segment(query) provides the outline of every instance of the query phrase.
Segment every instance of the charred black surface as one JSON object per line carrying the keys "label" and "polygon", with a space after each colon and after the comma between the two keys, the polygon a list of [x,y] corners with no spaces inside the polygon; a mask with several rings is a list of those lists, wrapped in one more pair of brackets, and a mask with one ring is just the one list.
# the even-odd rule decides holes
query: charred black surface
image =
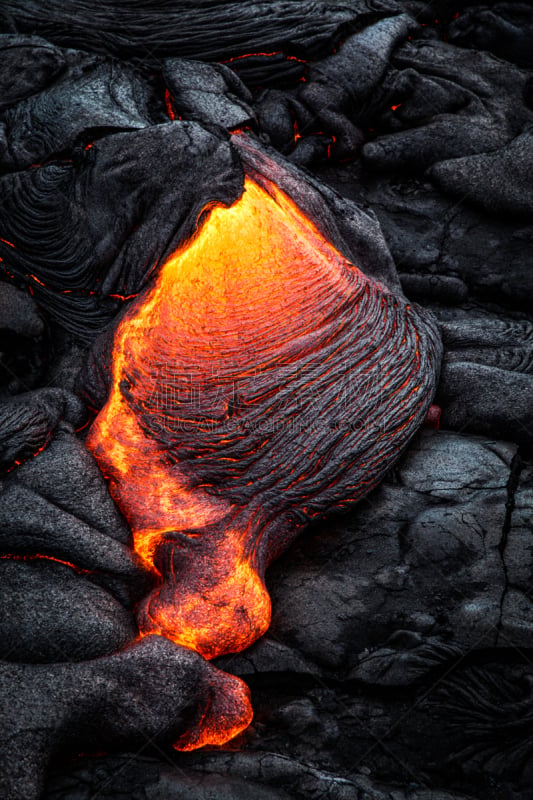
{"label": "charred black surface", "polygon": [[269,53],[273,50],[287,50],[288,55],[295,52],[315,58],[325,55],[338,41],[343,34],[373,19],[400,11],[396,0],[357,0],[348,4],[316,2],[309,0],[240,3],[235,0],[201,0],[195,3],[160,0],[148,5],[138,0],[130,0],[118,7],[109,3],[96,9],[92,4],[77,0],[69,19],[65,20],[63,7],[59,0],[46,4],[38,0],[22,4],[7,0],[2,11],[6,27],[24,32],[39,31],[42,36],[59,44],[138,60],[151,65],[162,57],[175,56],[204,61],[219,61],[252,53]]}

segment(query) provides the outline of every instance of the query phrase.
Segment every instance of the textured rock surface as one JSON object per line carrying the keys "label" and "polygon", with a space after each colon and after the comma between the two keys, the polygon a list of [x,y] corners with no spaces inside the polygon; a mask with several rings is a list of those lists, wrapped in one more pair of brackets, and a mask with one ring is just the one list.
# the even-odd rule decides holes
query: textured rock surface
{"label": "textured rock surface", "polygon": [[528,78],[527,73],[493,58],[485,53],[472,52],[453,47],[446,43],[432,40],[410,41],[398,48],[392,59],[394,69],[384,87],[397,108],[392,119],[389,110],[384,122],[393,128],[393,132],[378,138],[364,147],[363,155],[372,165],[382,169],[401,167],[419,171],[437,162],[492,150],[506,144],[532,121],[532,112],[523,100]]}
{"label": "textured rock surface", "polygon": [[0,108],[7,108],[47,87],[65,66],[65,58],[62,51],[40,37],[34,36],[27,36],[6,35],[2,38],[1,55],[0,87],[2,98]]}
{"label": "textured rock surface", "polygon": [[119,798],[146,797],[153,800],[247,800],[252,796],[258,800],[289,800],[290,795],[282,789],[269,788],[259,781],[249,780],[236,775],[210,773],[206,774],[162,764],[155,760],[147,758],[126,758],[108,758],[100,760],[97,764],[86,762],[76,768],[68,775],[54,778],[45,795],[47,800],[68,796],[70,800],[88,800],[96,795],[103,800],[114,800]]}
{"label": "textured rock surface", "polygon": [[[167,123],[101,137],[88,149],[82,148],[74,160],[56,160],[25,172],[8,172],[0,178],[3,189],[1,208],[3,236],[0,247],[3,258],[18,278],[30,276],[32,290],[67,327],[87,338],[103,327],[118,309],[126,296],[136,293],[159,260],[173,250],[179,241],[192,232],[198,215],[209,200],[231,203],[242,192],[242,172],[228,144],[193,122],[178,124]],[[169,190],[169,173],[179,175],[180,194]],[[47,216],[48,224],[44,232],[35,220]],[[77,113],[70,94],[69,114]]]}
{"label": "textured rock surface", "polygon": [[[512,623],[500,605],[508,584],[501,550],[510,475],[517,448],[508,444],[442,432],[421,433],[391,477],[364,501],[350,519],[305,540],[291,556],[290,565],[281,561],[271,569],[274,614],[270,635],[294,646],[308,658],[332,670],[352,669],[351,676],[369,683],[395,684],[394,672],[401,685],[411,683],[423,670],[426,657],[428,668],[439,661],[439,646],[444,654],[495,645],[501,632],[508,644],[531,645],[522,638],[512,642]],[[396,671],[394,658],[402,659],[401,667]]]}
{"label": "textured rock surface", "polygon": [[21,6],[16,0],[6,0],[2,10],[7,21],[22,31],[38,27],[42,34],[51,41],[59,40],[62,45],[79,46],[83,44],[89,50],[139,59],[149,65],[158,64],[161,57],[176,55],[202,61],[221,60],[252,53],[269,53],[287,47],[289,51],[304,50],[311,57],[321,57],[338,39],[345,28],[356,27],[370,18],[397,13],[400,8],[395,0],[352,0],[351,4],[317,2],[313,0],[278,0],[274,3],[207,0],[193,7],[187,2],[170,3],[160,0],[143,10],[143,26],[138,24],[138,8],[135,4],[118,8],[112,6],[95,16],[93,6],[84,0],[77,0],[75,12],[66,21],[63,6],[59,0],[44,4],[39,0],[32,0]]}
{"label": "textured rock surface", "polygon": [[463,314],[478,310],[465,302],[496,305],[496,311],[505,313],[505,307],[514,311],[528,311],[533,282],[531,266],[530,243],[533,231],[527,223],[492,217],[479,213],[464,201],[458,202],[439,194],[428,182],[411,177],[403,181],[395,177],[382,178],[354,166],[350,179],[329,173],[323,176],[348,197],[368,203],[378,216],[401,277],[414,288],[413,298],[425,296],[427,302],[448,306],[463,305]]}
{"label": "textured rock surface", "polygon": [[[92,3],[76,0],[68,17],[61,2],[4,0],[0,13],[0,253],[7,283],[0,284],[0,463],[0,605],[1,797],[16,800],[44,796],[49,800],[195,798],[295,800],[530,800],[533,781],[533,607],[533,480],[532,151],[531,4],[358,0],[348,3],[293,2],[151,3],[139,25],[137,3],[96,14]],[[235,152],[226,131],[238,126],[254,130],[272,162],[283,161],[289,193],[296,183],[290,162],[312,170],[303,204],[309,213],[325,200],[329,210],[320,229],[354,263],[370,264],[372,277],[402,291],[437,315],[446,353],[438,393],[441,431],[423,431],[377,490],[348,515],[319,523],[266,574],[274,603],[274,622],[267,635],[246,652],[218,660],[222,670],[244,676],[252,689],[255,718],[249,729],[221,751],[176,754],[170,743],[222,697],[225,677],[193,653],[152,637],[120,650],[134,635],[132,609],[152,584],[132,554],[130,532],[108,493],[105,481],[81,443],[84,410],[75,398],[84,344],[59,329],[58,322],[90,341],[194,224],[206,196],[230,203],[242,191],[241,157],[254,167],[254,156]]]}
{"label": "textured rock surface", "polygon": [[5,558],[0,563],[0,656],[2,660],[30,663],[80,661],[116,652],[134,640],[136,631],[133,615],[127,611],[105,591],[69,566],[41,558],[26,562]]}
{"label": "textured rock surface", "polygon": [[249,125],[254,119],[254,112],[250,106],[252,94],[229,67],[221,64],[217,65],[198,64],[184,59],[167,59],[164,64],[162,76],[171,94],[171,100],[175,108],[175,114],[208,125],[215,125],[231,130]]}
{"label": "textured rock surface", "polygon": [[[122,797],[131,797],[131,791],[144,792],[144,797],[155,800],[245,800],[253,796],[259,800],[288,800],[292,798],[327,797],[333,800],[469,800],[460,794],[412,789],[405,792],[399,789],[389,791],[362,774],[346,780],[293,759],[273,754],[254,755],[248,754],[218,754],[195,760],[194,768],[172,767],[150,759],[104,759],[97,764],[85,763],[72,770],[68,776],[55,779],[45,795],[45,800],[61,800],[67,796],[71,800],[88,800],[96,794],[103,800],[118,800]],[[287,785],[288,789],[281,788],[280,784]]]}
{"label": "textured rock surface", "polygon": [[533,28],[533,11],[530,4],[521,2],[497,2],[489,6],[485,4],[469,5],[461,9],[454,21],[450,26],[450,40],[455,44],[482,50],[489,50],[504,59],[521,65],[531,67],[533,62],[530,46],[530,39]]}
{"label": "textured rock surface", "polygon": [[18,395],[5,401],[2,405],[0,421],[0,443],[2,447],[0,463],[3,468],[10,467],[24,459],[36,454],[47,445],[62,420],[71,425],[80,425],[84,422],[86,414],[85,408],[76,396],[59,388],[46,388]]}
{"label": "textured rock surface", "polygon": [[91,580],[101,585],[129,609],[150,583],[131,548],[131,533],[109,494],[105,481],[93,458],[63,420],[54,440],[39,453],[8,473],[0,486],[0,553],[5,557],[30,557],[35,555],[59,559],[90,575]]}
{"label": "textured rock surface", "polygon": [[133,746],[137,749],[161,742],[170,742],[209,719],[216,724],[218,718],[235,714],[235,708],[225,706],[226,688],[236,683],[235,679],[213,668],[194,652],[176,646],[162,637],[150,636],[115,655],[76,664],[30,665],[0,663],[0,678],[3,727],[0,736],[3,759],[0,788],[3,797],[15,800],[32,800],[41,796],[47,766],[54,755],[93,750],[97,747],[113,748]]}

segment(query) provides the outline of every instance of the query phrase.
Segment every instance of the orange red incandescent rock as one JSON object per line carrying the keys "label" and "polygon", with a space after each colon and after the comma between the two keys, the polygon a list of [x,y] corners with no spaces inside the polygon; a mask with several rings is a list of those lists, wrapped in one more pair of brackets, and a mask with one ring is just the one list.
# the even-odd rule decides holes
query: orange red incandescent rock
{"label": "orange red incandescent rock", "polygon": [[[284,192],[263,178],[260,183],[247,176],[243,195],[231,206],[208,208],[196,234],[163,263],[152,285],[132,303],[116,329],[112,357],[113,378],[107,402],[91,428],[87,443],[110,482],[111,492],[132,528],[136,552],[160,575],[159,585],[138,607],[138,621],[142,633],[158,633],[209,658],[245,649],[269,628],[271,608],[263,577],[267,565],[294,537],[298,525],[329,507],[358,499],[376,483],[423,420],[430,400],[438,357],[433,334],[418,333],[418,312],[367,278],[324,239],[313,223]],[[243,710],[238,721],[205,724],[203,735],[177,743],[180,749],[227,741],[249,723],[252,711],[243,688],[235,704]],[[343,400],[348,377],[355,376],[356,391]],[[330,411],[345,402],[344,413],[332,423]]]}

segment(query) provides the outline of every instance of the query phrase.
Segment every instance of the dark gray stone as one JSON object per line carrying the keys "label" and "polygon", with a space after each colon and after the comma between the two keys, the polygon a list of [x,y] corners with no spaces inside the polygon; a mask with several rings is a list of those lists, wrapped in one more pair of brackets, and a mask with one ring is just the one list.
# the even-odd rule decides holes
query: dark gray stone
{"label": "dark gray stone", "polygon": [[293,758],[275,753],[259,752],[255,753],[232,753],[194,754],[190,760],[195,770],[207,773],[223,773],[231,775],[246,775],[250,780],[259,779],[268,784],[284,784],[297,798],[327,797],[333,800],[469,800],[464,795],[443,791],[433,792],[413,787],[411,790],[393,789],[386,787],[364,774],[353,774],[347,779]]}
{"label": "dark gray stone", "polygon": [[444,427],[496,436],[501,435],[519,444],[531,447],[532,437],[531,395],[533,388],[533,325],[524,314],[512,317],[502,314],[447,309],[438,311],[446,352],[437,397],[443,409],[441,422]]}
{"label": "dark gray stone", "polygon": [[531,51],[531,38],[533,34],[533,9],[529,3],[519,2],[497,2],[489,6],[485,4],[469,5],[465,8],[461,8],[457,18],[453,20],[449,27],[449,40],[454,44],[482,50],[488,50],[505,60],[529,67],[533,66],[533,55]]}
{"label": "dark gray stone", "polygon": [[173,58],[165,61],[162,72],[163,78],[171,93],[176,109],[176,113],[182,118],[194,120],[207,126],[219,126],[228,130],[233,130],[251,124],[254,119],[254,113],[250,105],[252,98],[251,93],[233,72],[224,65],[212,65],[195,63],[184,59]]}
{"label": "dark gray stone", "polygon": [[56,557],[74,564],[79,568],[120,575],[129,582],[141,579],[139,563],[129,547],[90,526],[17,482],[15,478],[2,486],[0,512],[0,552],[7,554],[30,555],[34,553]]}
{"label": "dark gray stone", "polygon": [[[363,146],[363,154],[368,163],[379,169],[406,169],[417,171],[443,160],[491,151],[508,143],[533,121],[532,111],[523,101],[529,77],[526,72],[484,53],[468,51],[435,40],[414,40],[406,43],[394,53],[390,63],[393,67],[382,88],[388,103],[384,118],[395,131],[381,136]],[[397,106],[393,113],[389,106]]]}
{"label": "dark gray stone", "polygon": [[460,278],[443,275],[424,275],[401,273],[400,279],[403,290],[408,297],[418,302],[438,302],[454,305],[459,304],[468,298],[468,287]]}
{"label": "dark gray stone", "polygon": [[336,153],[339,158],[353,157],[358,151],[365,138],[357,125],[366,119],[366,105],[379,84],[388,68],[392,53],[399,43],[417,28],[417,24],[410,16],[399,14],[379,21],[358,33],[346,38],[336,53],[310,66],[307,78],[298,91],[298,100],[311,110],[319,126],[336,136]]}
{"label": "dark gray stone", "polygon": [[14,482],[39,495],[54,506],[113,539],[126,545],[131,545],[131,532],[111,497],[105,480],[93,457],[79,439],[67,431],[59,430],[46,449],[35,458],[21,465],[11,477]]}
{"label": "dark gray stone", "polygon": [[46,336],[45,324],[31,295],[6,282],[0,281],[0,401],[11,396],[35,388],[42,379],[45,370],[46,348],[49,343]]}
{"label": "dark gray stone", "polygon": [[[294,98],[288,93],[280,90],[269,89],[260,94],[254,108],[261,133],[267,135],[273,147],[282,154],[289,154],[295,147],[295,126],[296,118]],[[304,107],[302,105],[298,118],[300,126]],[[308,125],[310,120],[305,120]]]}
{"label": "dark gray stone", "polygon": [[244,652],[218,658],[215,663],[219,668],[240,676],[246,676],[262,674],[291,673],[305,675],[321,675],[320,669],[313,663],[301,656],[297,650],[272,639],[266,634]]}
{"label": "dark gray stone", "polygon": [[222,60],[249,53],[260,53],[277,51],[285,47],[306,52],[309,58],[322,57],[338,40],[346,28],[362,26],[369,19],[398,13],[399,7],[395,0],[351,0],[350,5],[312,0],[277,0],[273,3],[233,0],[223,3],[213,0],[192,5],[188,2],[176,2],[170,6],[162,0],[150,4],[143,12],[143,22],[139,24],[138,12],[111,7],[94,12],[94,8],[82,0],[72,0],[67,20],[61,0],[34,0],[21,6],[18,0],[4,0],[2,11],[18,30],[37,29],[47,39],[91,51],[141,60],[151,68],[159,66],[162,58],[179,56],[202,61]]}
{"label": "dark gray stone", "polygon": [[533,208],[533,133],[529,131],[518,136],[507,145],[493,152],[438,162],[429,171],[429,176],[443,191],[467,200],[495,215],[502,214],[508,215],[512,218],[521,217],[529,222]]}
{"label": "dark gray stone", "polygon": [[187,730],[195,729],[206,716],[214,721],[221,715],[231,721],[236,709],[228,702],[227,690],[235,680],[211,666],[197,654],[158,636],[148,636],[118,654],[73,664],[28,665],[0,663],[0,698],[2,722],[0,733],[0,748],[2,767],[0,774],[0,794],[7,800],[40,800],[50,759],[55,755],[106,748],[133,748],[138,751],[150,744],[172,743]]}
{"label": "dark gray stone", "polygon": [[441,309],[436,311],[440,319],[440,327],[449,360],[471,361],[514,371],[528,373],[532,371],[533,343],[533,323],[524,315],[517,314],[513,317],[502,313],[498,314],[481,311],[480,309],[458,310]]}
{"label": "dark gray stone", "polygon": [[[426,182],[412,177],[402,180],[397,177],[390,178],[362,177],[358,176],[350,183],[332,180],[333,187],[360,205],[368,204],[378,217],[388,246],[406,290],[411,280],[416,289],[413,298],[419,300],[421,296],[418,292],[420,281],[427,276],[435,278],[425,303],[449,305],[448,281],[441,282],[440,277],[460,280],[468,289],[468,299],[482,305],[489,302],[529,313],[533,291],[533,266],[530,249],[533,238],[533,228],[523,222],[499,218],[495,220],[468,206],[465,200],[457,201],[444,197]],[[463,317],[473,309],[466,308]]]}
{"label": "dark gray stone", "polygon": [[136,632],[133,616],[106,592],[69,566],[42,558],[37,558],[30,561],[0,559],[0,656],[1,660],[31,663],[74,661],[81,661],[113,653],[133,642]]}
{"label": "dark gray stone", "polygon": [[307,136],[297,141],[296,145],[288,157],[292,163],[301,166],[308,166],[321,159],[327,157],[327,153],[333,142],[333,137],[318,135],[316,136]]}
{"label": "dark gray stone", "polygon": [[132,549],[131,533],[109,494],[106,483],[95,461],[80,441],[76,439],[71,430],[64,430],[65,423],[59,423],[63,427],[44,450],[8,474],[0,487],[0,553],[7,555],[32,556],[36,554],[62,560],[74,565],[75,569],[89,571],[91,580],[100,585],[129,609],[147,590],[151,580]]}
{"label": "dark gray stone", "polygon": [[[501,631],[513,644],[533,642],[533,627],[512,636],[513,623],[507,618],[500,602],[506,591],[506,575],[501,550],[510,475],[516,448],[509,444],[443,432],[425,432],[415,440],[394,474],[353,511],[344,523],[339,522],[302,541],[266,574],[274,605],[271,636],[299,650],[304,656],[330,670],[341,671],[367,657],[368,652],[381,648],[395,649],[398,660],[403,650],[421,646],[427,669],[434,663],[448,659],[454,647],[463,650],[496,645]],[[383,662],[376,658],[375,680],[382,681]],[[420,658],[413,659],[412,676],[420,674]]]}
{"label": "dark gray stone", "polygon": [[90,800],[97,795],[100,800],[130,800],[141,796],[147,800],[248,800],[252,797],[258,800],[290,800],[289,795],[282,789],[271,788],[243,777],[211,773],[204,773],[177,766],[173,767],[155,760],[131,755],[122,757],[108,757],[75,765],[67,775],[52,779],[42,800]]}
{"label": "dark gray stone", "polygon": [[75,426],[79,426],[85,421],[86,411],[80,400],[74,395],[57,388],[47,388],[25,393],[0,403],[0,467],[10,467],[44,448],[51,438],[61,419]]}
{"label": "dark gray stone", "polygon": [[26,36],[3,34],[0,38],[0,111],[42,90],[49,85],[65,66],[65,59],[61,50],[38,36]]}
{"label": "dark gray stone", "polygon": [[[527,596],[531,589],[531,583],[533,575],[531,562],[533,545],[533,467],[528,463],[521,472],[517,490],[513,493],[512,504],[512,511],[509,530],[505,543],[505,559],[508,585],[513,587],[522,594]],[[530,618],[528,610],[525,618]]]}
{"label": "dark gray stone", "polygon": [[87,362],[88,347],[77,338],[55,324],[53,333],[54,343],[54,358],[48,363],[45,377],[46,385],[55,386],[71,392],[77,393],[80,385],[80,375]]}
{"label": "dark gray stone", "polygon": [[436,637],[425,637],[417,632],[400,630],[393,634],[385,645],[360,656],[358,664],[349,673],[349,678],[370,686],[396,687],[410,685],[416,683],[438,666],[449,663],[461,657],[462,653],[461,648],[444,643]]}
{"label": "dark gray stone", "polygon": [[15,335],[31,338],[38,338],[44,334],[44,322],[33,299],[29,293],[24,292],[12,285],[4,282],[0,282],[0,329],[12,331]]}
{"label": "dark gray stone", "polygon": [[85,56],[81,61],[62,73],[53,85],[47,87],[47,91],[33,95],[4,111],[1,118],[8,130],[7,147],[4,156],[0,161],[0,166],[5,172],[25,169],[33,165],[40,166],[41,162],[71,152],[77,145],[81,149],[103,130],[108,134],[113,131],[132,130],[147,127],[151,122],[148,110],[147,89],[131,69],[93,56]]}
{"label": "dark gray stone", "polygon": [[443,409],[441,422],[443,426],[456,430],[471,431],[485,434],[490,436],[501,435],[511,440],[529,447],[533,444],[533,429],[532,406],[533,376],[482,364],[455,360],[444,362],[441,372],[441,377],[436,399]]}

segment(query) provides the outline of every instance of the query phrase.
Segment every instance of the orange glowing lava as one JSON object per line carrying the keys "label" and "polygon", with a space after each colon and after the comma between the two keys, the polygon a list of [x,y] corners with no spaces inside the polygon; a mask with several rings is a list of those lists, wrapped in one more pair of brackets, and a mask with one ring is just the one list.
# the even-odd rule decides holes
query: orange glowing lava
{"label": "orange glowing lava", "polygon": [[[284,194],[271,184],[270,193],[248,178],[243,195],[231,208],[213,207],[196,237],[181,248],[163,265],[153,286],[126,315],[116,332],[113,359],[113,384],[109,399],[90,431],[87,444],[110,479],[111,491],[132,527],[136,552],[152,567],[154,554],[169,532],[180,532],[175,548],[192,546],[193,557],[186,560],[186,576],[174,575],[178,592],[172,587],[170,601],[160,605],[143,632],[159,633],[210,658],[221,654],[243,650],[267,630],[272,608],[248,529],[219,523],[217,534],[202,542],[202,529],[233,517],[235,510],[229,501],[210,495],[200,487],[194,488],[178,464],[169,463],[165,450],[143,432],[122,391],[122,383],[140,358],[176,372],[175,393],[190,394],[191,419],[183,418],[183,424],[194,425],[193,412],[203,385],[223,373],[238,377],[263,366],[281,349],[289,358],[292,339],[306,332],[310,339],[316,336],[316,307],[312,285],[318,280],[333,280],[332,266],[344,260],[318,233],[315,227]],[[207,738],[211,743],[225,741],[250,722],[250,712],[232,731],[211,732]],[[175,364],[169,366],[160,346],[171,338]],[[285,309],[283,316],[271,314],[274,305]],[[160,403],[174,402],[169,391]],[[211,408],[213,417],[226,409]],[[352,291],[349,279],[345,278],[346,292]],[[153,380],[148,391],[159,391]],[[228,398],[220,397],[221,408]]]}
{"label": "orange glowing lava", "polygon": [[[179,464],[169,463],[166,451],[143,432],[120,387],[141,359],[176,378],[160,399],[162,405],[181,399],[182,409],[190,407],[191,419],[183,418],[183,425],[199,424],[193,417],[203,385],[229,372],[236,378],[268,365],[270,358],[284,350],[288,359],[293,339],[306,333],[310,339],[321,336],[316,331],[315,283],[320,280],[338,281],[338,268],[344,260],[320,235],[310,220],[273,184],[270,193],[248,178],[241,198],[231,208],[213,207],[198,234],[165,262],[152,288],[133,306],[116,331],[113,359],[113,386],[107,403],[92,427],[87,443],[111,481],[112,493],[131,524],[137,553],[152,567],[154,552],[168,532],[181,532],[181,545],[194,544],[194,562],[187,567],[195,572],[196,590],[154,617],[150,631],[160,633],[211,658],[224,653],[242,650],[267,630],[270,619],[270,602],[255,563],[248,531],[220,525],[223,534],[199,547],[194,532],[231,517],[235,510],[229,502],[192,486]],[[148,381],[145,391],[158,394],[158,387],[141,366],[139,371]],[[220,408],[209,409],[214,419],[226,410],[227,398],[220,396]],[[174,364],[167,364],[167,346],[171,337]],[[346,294],[353,291],[349,275],[344,277]],[[274,307],[285,309],[284,315],[271,313]]]}
{"label": "orange glowing lava", "polygon": [[[408,376],[420,369],[423,357],[418,334],[409,334],[411,308],[402,308],[383,286],[372,284],[319,233],[316,227],[282,190],[264,179],[261,185],[247,176],[243,195],[230,207],[213,206],[205,212],[198,232],[162,265],[152,285],[134,301],[116,328],[113,347],[113,377],[108,400],[92,426],[86,443],[110,482],[110,490],[131,526],[136,551],[161,578],[158,587],[139,605],[138,618],[142,634],[158,633],[209,658],[245,649],[269,628],[271,608],[263,577],[268,561],[287,544],[273,546],[266,532],[279,497],[311,497],[300,505],[312,515],[312,493],[320,484],[326,497],[334,498],[339,472],[345,475],[356,462],[365,475],[344,489],[354,499],[365,493],[400,449],[395,439],[415,429],[425,397],[421,382]],[[337,401],[337,387],[348,369],[345,347],[352,347],[349,358],[365,382],[383,349],[392,366],[380,379],[391,396],[387,406],[376,389],[377,425],[375,432],[327,427],[327,437],[307,437],[297,426],[277,432],[245,429],[242,409],[264,408],[264,417],[290,415],[279,396],[290,384],[290,366],[309,370],[308,387],[317,395]],[[249,724],[252,709],[242,686],[235,704],[244,710],[237,721],[221,714],[219,723],[205,725],[202,734],[177,743],[181,750],[226,741]],[[200,470],[214,453],[206,445],[213,429],[216,440],[216,466],[229,476],[227,485]],[[231,484],[241,460],[249,471]],[[329,454],[338,460],[336,472],[326,470]],[[275,475],[287,475],[282,489]],[[254,507],[250,499],[255,489],[259,499]],[[367,381],[365,397],[375,389]]]}

